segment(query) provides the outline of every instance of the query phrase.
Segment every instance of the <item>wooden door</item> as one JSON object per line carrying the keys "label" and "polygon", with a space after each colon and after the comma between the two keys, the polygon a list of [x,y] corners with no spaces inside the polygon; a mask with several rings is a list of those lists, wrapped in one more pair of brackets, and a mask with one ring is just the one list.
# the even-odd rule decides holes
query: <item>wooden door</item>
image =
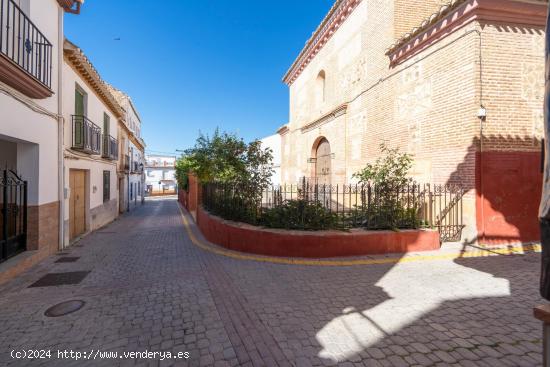
{"label": "wooden door", "polygon": [[85,177],[86,179],[85,171],[81,170],[70,170],[70,216],[69,220],[70,224],[70,238],[71,240],[85,232],[86,228],[85,201]]}
{"label": "wooden door", "polygon": [[319,144],[316,151],[316,173],[317,183],[320,185],[331,185],[331,163],[332,157],[328,140],[322,139]]}

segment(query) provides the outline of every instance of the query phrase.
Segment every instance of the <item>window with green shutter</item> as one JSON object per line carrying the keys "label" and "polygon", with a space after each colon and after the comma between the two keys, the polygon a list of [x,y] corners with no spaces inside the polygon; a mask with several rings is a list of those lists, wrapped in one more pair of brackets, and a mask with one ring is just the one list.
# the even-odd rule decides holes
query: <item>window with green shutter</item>
{"label": "window with green shutter", "polygon": [[110,200],[110,171],[106,170],[107,171],[103,171],[103,202],[106,202]]}

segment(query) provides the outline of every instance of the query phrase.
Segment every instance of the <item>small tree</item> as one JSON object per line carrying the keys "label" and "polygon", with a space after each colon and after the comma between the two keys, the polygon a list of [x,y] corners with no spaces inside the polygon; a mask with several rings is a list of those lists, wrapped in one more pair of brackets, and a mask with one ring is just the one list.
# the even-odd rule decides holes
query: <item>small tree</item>
{"label": "small tree", "polygon": [[222,134],[217,128],[212,136],[200,134],[195,143],[194,147],[187,149],[181,159],[186,168],[195,174],[201,183],[215,182],[229,182],[234,181],[245,172],[245,167],[243,157],[246,153],[248,145],[234,134],[224,132]]}
{"label": "small tree", "polygon": [[183,156],[176,161],[175,170],[175,177],[178,184],[178,187],[184,190],[188,190],[189,179],[188,175],[191,170],[191,163],[187,156]]}
{"label": "small tree", "polygon": [[360,183],[367,184],[373,184],[379,186],[386,187],[390,189],[402,187],[410,183],[413,180],[407,176],[412,166],[413,158],[410,154],[402,153],[396,148],[389,148],[384,142],[379,147],[381,155],[374,163],[367,163],[366,167],[352,176],[358,179]]}
{"label": "small tree", "polygon": [[176,175],[182,184],[186,182],[188,173],[192,171],[203,185],[212,182],[230,185],[234,189],[232,195],[225,198],[232,202],[227,205],[235,210],[240,210],[239,219],[245,220],[247,216],[255,218],[263,190],[270,184],[271,177],[274,171],[272,162],[273,158],[271,149],[261,147],[261,141],[255,140],[248,144],[234,134],[223,132],[216,129],[212,136],[200,134],[193,148],[187,149],[176,165]]}
{"label": "small tree", "polygon": [[[369,212],[369,216],[365,219],[371,227],[373,223],[382,228],[389,228],[394,229],[399,227],[405,217],[409,219],[416,219],[416,212],[415,207],[411,210],[404,207],[399,199],[399,194],[402,189],[413,182],[412,178],[408,177],[408,173],[412,167],[413,157],[406,153],[402,153],[396,148],[389,148],[384,142],[380,146],[381,156],[373,163],[368,163],[365,168],[353,175],[353,177],[358,179],[361,184],[370,185],[373,189],[373,202],[369,203],[376,209]],[[364,198],[361,200],[368,200]]]}

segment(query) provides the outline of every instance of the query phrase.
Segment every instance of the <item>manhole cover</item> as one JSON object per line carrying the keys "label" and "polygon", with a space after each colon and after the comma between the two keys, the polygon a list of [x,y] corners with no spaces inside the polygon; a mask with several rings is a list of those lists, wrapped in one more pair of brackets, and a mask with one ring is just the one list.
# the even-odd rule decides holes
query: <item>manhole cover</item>
{"label": "manhole cover", "polygon": [[81,309],[85,304],[85,302],[81,300],[69,300],[71,301],[66,301],[58,304],[51,307],[45,311],[44,315],[48,317],[57,317],[66,315],[77,311]]}
{"label": "manhole cover", "polygon": [[55,263],[62,263],[75,262],[80,258],[78,257],[71,257],[65,256],[67,257],[62,257],[55,261]]}
{"label": "manhole cover", "polygon": [[47,274],[34,283],[29,286],[29,288],[34,287],[61,286],[59,285],[71,285],[80,283],[90,272],[88,271],[78,271],[76,272],[50,273]]}

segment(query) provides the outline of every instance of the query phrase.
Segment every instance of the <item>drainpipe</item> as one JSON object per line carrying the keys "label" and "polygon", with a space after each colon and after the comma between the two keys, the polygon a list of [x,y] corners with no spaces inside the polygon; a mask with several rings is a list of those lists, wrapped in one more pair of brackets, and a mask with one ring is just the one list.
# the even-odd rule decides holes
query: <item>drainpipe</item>
{"label": "drainpipe", "polygon": [[130,210],[130,175],[131,165],[130,154],[127,156],[129,157],[128,161],[129,169],[128,167],[127,180],[127,212],[131,211]]}
{"label": "drainpipe", "polygon": [[58,84],[57,88],[58,108],[57,115],[58,113],[58,187],[59,209],[59,250],[63,250],[65,246],[64,229],[64,216],[65,194],[64,169],[64,160],[63,156],[64,144],[64,128],[63,105],[63,71],[63,55],[64,33],[64,24],[63,22],[64,12],[63,8],[59,7],[58,12]]}
{"label": "drainpipe", "polygon": [[[482,52],[483,50],[482,33],[478,29],[477,33],[479,38],[479,73],[480,95],[479,101],[480,109],[478,113],[478,117],[480,121],[479,132],[480,136],[479,145],[479,167],[480,193],[481,209],[480,207],[481,215],[481,227],[482,231],[481,238],[485,242],[485,234],[486,230],[485,225],[485,212],[484,208],[485,204],[484,181],[483,163],[484,163],[483,157],[484,143],[484,124],[486,120],[486,110],[484,106],[483,83],[483,56]],[[478,233],[478,243],[480,237]]]}

